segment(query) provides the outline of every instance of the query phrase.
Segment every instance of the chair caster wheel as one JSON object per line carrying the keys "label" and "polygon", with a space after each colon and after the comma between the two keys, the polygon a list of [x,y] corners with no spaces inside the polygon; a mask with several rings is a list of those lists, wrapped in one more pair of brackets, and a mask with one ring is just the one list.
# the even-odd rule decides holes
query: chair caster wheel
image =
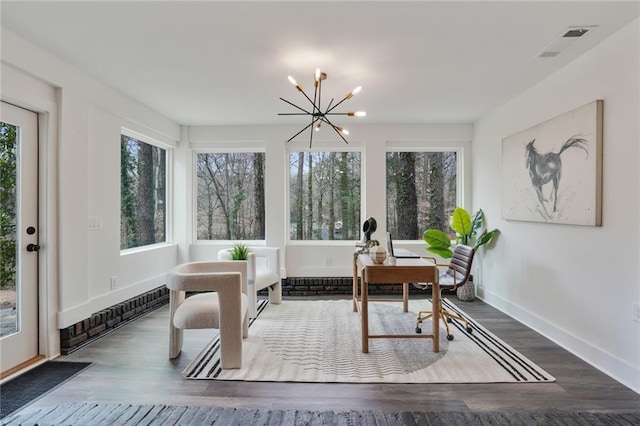
{"label": "chair caster wheel", "polygon": [[446,319],[447,323],[453,323],[453,320],[450,318],[448,318]]}
{"label": "chair caster wheel", "polygon": [[417,334],[421,334],[422,332],[421,328],[420,327],[416,327],[415,331]]}
{"label": "chair caster wheel", "polygon": [[454,336],[452,334],[448,334],[447,336],[447,340],[450,341],[454,340]]}
{"label": "chair caster wheel", "polygon": [[470,335],[473,331],[473,327],[472,329],[469,325],[466,329],[466,330]]}

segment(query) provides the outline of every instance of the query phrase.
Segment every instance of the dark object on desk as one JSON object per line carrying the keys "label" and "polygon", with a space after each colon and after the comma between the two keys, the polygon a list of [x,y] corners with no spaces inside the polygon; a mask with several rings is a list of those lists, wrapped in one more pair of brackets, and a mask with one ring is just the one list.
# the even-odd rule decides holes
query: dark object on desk
{"label": "dark object on desk", "polygon": [[[475,252],[473,248],[469,246],[458,244],[455,249],[447,270],[439,275],[440,292],[444,289],[453,291],[467,282],[470,276],[471,267]],[[471,334],[473,330],[469,325],[468,321],[446,310],[441,305],[439,308],[439,314],[445,325],[448,340],[453,340],[454,336],[450,333],[449,324],[454,319],[465,324],[466,331]],[[421,334],[421,325],[423,321],[433,316],[433,311],[419,311],[415,332]],[[428,283],[418,283],[414,286],[425,288],[428,287]]]}
{"label": "dark object on desk", "polygon": [[361,242],[366,244],[371,238],[371,234],[376,231],[377,227],[377,221],[372,217],[368,217],[363,224],[363,236]]}
{"label": "dark object on desk", "polygon": [[387,250],[390,256],[397,258],[420,258],[420,256],[408,250],[404,249],[394,249],[391,234],[387,231]]}

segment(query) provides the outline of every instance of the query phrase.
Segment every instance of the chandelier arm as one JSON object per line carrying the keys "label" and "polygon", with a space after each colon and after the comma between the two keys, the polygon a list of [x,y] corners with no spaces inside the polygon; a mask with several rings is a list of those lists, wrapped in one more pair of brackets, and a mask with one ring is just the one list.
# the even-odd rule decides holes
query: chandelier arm
{"label": "chandelier arm", "polygon": [[333,97],[327,106],[326,112],[330,111],[332,109],[331,106],[334,101],[334,99]]}
{"label": "chandelier arm", "polygon": [[345,96],[342,100],[337,103],[337,104],[330,108],[327,108],[325,114],[329,113],[334,109],[337,107],[346,100],[350,98],[349,96]]}
{"label": "chandelier arm", "polygon": [[321,106],[322,88],[322,79],[320,79],[318,83],[318,95],[317,104],[316,108],[318,113],[322,112],[321,111]]}
{"label": "chandelier arm", "polygon": [[319,106],[319,102],[317,103],[315,102],[319,99],[319,95],[321,91],[321,82],[318,82],[318,84],[314,85],[314,89],[313,108],[313,113],[315,116],[316,112],[320,112]]}
{"label": "chandelier arm", "polygon": [[306,126],[301,130],[294,135],[289,139],[288,138],[287,142],[291,142],[294,138],[300,134],[313,125],[313,121],[311,124],[309,124]]}
{"label": "chandelier arm", "polygon": [[313,127],[314,123],[318,120],[314,115],[310,124],[311,128],[310,132],[309,149],[311,149],[312,145],[313,136],[314,132],[314,128]]}
{"label": "chandelier arm", "polygon": [[315,107],[315,102],[311,100],[311,99],[306,93],[304,90],[300,90],[300,91],[313,106]]}
{"label": "chandelier arm", "polygon": [[333,129],[340,137],[347,145],[348,143],[348,141],[346,139],[333,123],[327,118],[323,116],[323,121],[324,121],[330,125]]}
{"label": "chandelier arm", "polygon": [[310,114],[313,114],[303,108],[298,106],[287,100],[281,97],[280,98],[281,100],[302,111],[306,114],[312,115]]}
{"label": "chandelier arm", "polygon": [[335,126],[329,121],[330,120],[323,115],[319,116],[318,115],[318,119],[325,123],[326,123],[331,126]]}
{"label": "chandelier arm", "polygon": [[346,139],[338,129],[332,123],[331,126],[334,130],[347,145],[348,143],[348,141]]}

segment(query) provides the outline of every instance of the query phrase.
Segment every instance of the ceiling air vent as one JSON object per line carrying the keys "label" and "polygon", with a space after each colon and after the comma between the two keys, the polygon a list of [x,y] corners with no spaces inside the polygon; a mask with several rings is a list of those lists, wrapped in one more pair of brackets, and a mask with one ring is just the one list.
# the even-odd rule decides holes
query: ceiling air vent
{"label": "ceiling air vent", "polygon": [[575,29],[571,29],[565,33],[562,37],[580,37],[586,34],[589,30],[586,28],[579,28]]}
{"label": "ceiling air vent", "polygon": [[592,26],[571,26],[561,32],[559,36],[558,36],[542,50],[537,56],[543,58],[556,57],[579,39],[584,36],[590,31],[594,30],[597,26],[590,25]]}
{"label": "ceiling air vent", "polygon": [[538,56],[543,58],[550,57],[554,57],[560,54],[560,52],[556,51],[542,51]]}

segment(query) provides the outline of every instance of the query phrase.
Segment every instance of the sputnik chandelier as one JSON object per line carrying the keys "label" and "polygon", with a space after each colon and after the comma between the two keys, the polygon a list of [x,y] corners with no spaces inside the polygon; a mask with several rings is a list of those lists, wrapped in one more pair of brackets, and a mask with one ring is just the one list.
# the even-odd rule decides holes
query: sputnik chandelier
{"label": "sputnik chandelier", "polygon": [[366,112],[362,111],[355,112],[351,111],[341,113],[332,111],[345,101],[351,98],[361,90],[361,86],[356,87],[355,89],[345,95],[345,97],[334,105],[333,97],[324,111],[321,109],[322,87],[322,81],[327,78],[327,74],[316,69],[314,77],[314,89],[313,100],[306,94],[302,87],[292,76],[288,76],[289,81],[295,86],[298,91],[302,93],[312,106],[310,111],[295,104],[280,97],[281,100],[301,111],[290,113],[280,113],[277,115],[307,115],[311,116],[311,122],[301,130],[291,137],[287,142],[291,142],[296,137],[311,127],[309,143],[309,148],[311,148],[314,131],[319,131],[323,122],[329,125],[342,139],[346,143],[348,143],[344,136],[350,134],[347,130],[340,126],[336,126],[330,121],[329,116],[338,115],[362,117],[366,116]]}

